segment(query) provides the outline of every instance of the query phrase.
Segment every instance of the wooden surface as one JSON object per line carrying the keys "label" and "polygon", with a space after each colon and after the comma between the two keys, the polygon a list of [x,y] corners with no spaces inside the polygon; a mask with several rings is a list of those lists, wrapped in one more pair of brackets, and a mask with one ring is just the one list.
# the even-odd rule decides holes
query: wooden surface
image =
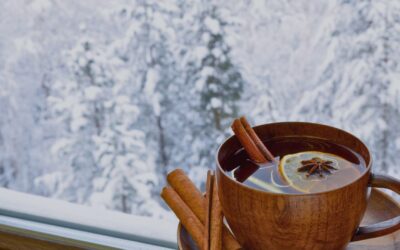
{"label": "wooden surface", "polygon": [[[368,205],[365,215],[360,225],[368,225],[393,218],[400,215],[400,207],[392,199],[382,192],[378,190],[373,189],[371,193],[370,199]],[[354,242],[350,243],[345,250],[393,250],[400,249],[400,231],[384,236],[372,239]],[[197,249],[184,228],[179,225],[178,230],[178,244],[180,250],[197,250]]]}
{"label": "wooden surface", "polygon": [[82,248],[80,248],[64,245],[56,243],[45,241],[37,239],[25,237],[13,234],[2,232],[0,232],[0,249],[19,250],[74,250],[78,250]]}

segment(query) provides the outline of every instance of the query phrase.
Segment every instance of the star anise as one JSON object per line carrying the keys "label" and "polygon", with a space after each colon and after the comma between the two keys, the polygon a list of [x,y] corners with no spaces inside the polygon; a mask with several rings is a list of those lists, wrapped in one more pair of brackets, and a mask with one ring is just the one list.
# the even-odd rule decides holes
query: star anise
{"label": "star anise", "polygon": [[323,160],[319,157],[315,157],[309,160],[305,160],[301,161],[302,166],[297,169],[298,172],[303,172],[308,171],[307,175],[305,176],[309,177],[311,175],[318,173],[320,177],[323,177],[323,173],[331,174],[332,169],[333,170],[337,170],[338,169],[332,166],[333,162],[328,160]]}

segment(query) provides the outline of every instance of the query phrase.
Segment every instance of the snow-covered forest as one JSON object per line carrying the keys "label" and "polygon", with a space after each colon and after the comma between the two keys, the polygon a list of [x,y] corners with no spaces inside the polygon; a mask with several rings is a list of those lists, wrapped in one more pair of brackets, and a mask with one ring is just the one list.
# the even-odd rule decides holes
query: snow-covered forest
{"label": "snow-covered forest", "polygon": [[0,186],[68,201],[146,216],[163,217],[169,213],[160,200],[159,193],[168,171],[181,166],[200,187],[208,168],[213,168],[216,148],[231,133],[229,126],[233,118],[245,114],[253,124],[290,120],[313,121],[341,127],[361,137],[373,151],[375,171],[400,176],[397,160],[400,150],[400,2],[389,0],[337,1],[300,0],[270,1],[239,0],[234,2],[226,1],[88,0],[84,1],[40,0],[0,1]]}

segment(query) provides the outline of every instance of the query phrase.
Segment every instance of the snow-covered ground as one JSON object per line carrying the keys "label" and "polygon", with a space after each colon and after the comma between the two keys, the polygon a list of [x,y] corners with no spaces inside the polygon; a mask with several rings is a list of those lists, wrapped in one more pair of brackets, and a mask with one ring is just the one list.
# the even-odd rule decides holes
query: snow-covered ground
{"label": "snow-covered ground", "polygon": [[400,3],[392,0],[364,1],[320,1],[314,0],[284,1],[237,1],[233,4],[223,1],[151,1],[131,0],[103,1],[20,0],[0,2],[0,186],[12,189],[123,212],[160,218],[168,217],[169,213],[159,198],[160,189],[165,183],[165,173],[176,167],[183,168],[199,187],[204,184],[206,170],[214,166],[214,154],[219,143],[230,134],[229,125],[233,118],[244,114],[255,124],[278,121],[295,120],[320,122],[340,127],[354,133],[364,140],[373,152],[375,171],[400,176],[397,161],[400,150],[400,73],[398,61],[400,57]]}

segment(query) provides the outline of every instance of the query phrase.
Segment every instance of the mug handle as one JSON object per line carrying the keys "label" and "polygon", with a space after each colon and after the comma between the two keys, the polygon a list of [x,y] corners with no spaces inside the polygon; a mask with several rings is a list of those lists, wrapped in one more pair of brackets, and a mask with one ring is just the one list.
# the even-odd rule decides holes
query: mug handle
{"label": "mug handle", "polygon": [[[395,218],[367,226],[359,227],[357,231],[353,237],[351,241],[357,241],[381,236],[392,233],[399,229],[400,229],[400,216],[395,217]],[[371,174],[369,185],[371,187],[383,188],[388,189],[400,194],[400,181],[392,177],[381,175],[377,175]]]}

